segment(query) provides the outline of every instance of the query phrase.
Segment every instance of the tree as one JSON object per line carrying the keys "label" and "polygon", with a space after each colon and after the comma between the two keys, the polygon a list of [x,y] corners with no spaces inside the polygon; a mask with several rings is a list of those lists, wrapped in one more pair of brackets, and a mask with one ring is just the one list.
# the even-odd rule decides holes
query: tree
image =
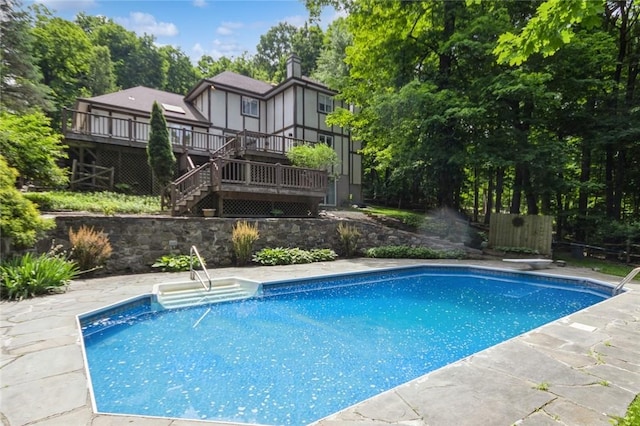
{"label": "tree", "polygon": [[89,66],[93,52],[93,47],[89,39],[79,26],[62,18],[52,17],[51,13],[40,4],[35,7],[37,20],[32,32],[35,38],[34,51],[39,66],[43,74],[43,81],[52,91],[56,109],[50,113],[54,125],[58,125],[62,108],[73,105],[77,97],[91,95],[86,86],[89,73]]}
{"label": "tree", "polygon": [[158,103],[154,102],[151,113],[149,139],[147,149],[148,162],[158,183],[164,188],[169,184],[174,175],[176,164],[176,160],[173,154],[166,121],[163,113]]}
{"label": "tree", "polygon": [[340,18],[331,23],[326,32],[323,43],[322,49],[316,62],[317,66],[312,76],[316,79],[322,82],[336,91],[341,91],[347,84],[347,80],[349,76],[349,69],[345,61],[347,47],[351,45],[353,38],[347,27],[346,19]]}
{"label": "tree", "polygon": [[155,44],[155,40],[153,36],[145,35],[136,40],[135,47],[133,51],[125,60],[123,68],[126,81],[118,84],[122,87],[127,88],[140,85],[158,89],[162,89],[166,83],[167,79],[167,73],[169,65]]}
{"label": "tree", "polygon": [[162,89],[174,93],[185,94],[197,83],[198,79],[197,73],[187,55],[179,49],[169,45],[162,46],[159,50],[168,66],[166,81]]}
{"label": "tree", "polygon": [[113,64],[111,60],[109,49],[105,46],[95,46],[93,50],[93,54],[90,60],[88,74],[86,78],[86,85],[92,96],[97,96],[117,91],[119,89],[115,84],[115,77]]}
{"label": "tree", "polygon": [[274,80],[279,70],[281,75],[285,65],[286,57],[292,52],[292,43],[293,37],[297,30],[293,25],[281,22],[277,25],[269,29],[266,34],[260,36],[260,41],[256,48],[255,62],[257,67],[266,72],[267,76],[270,81]]}
{"label": "tree", "polygon": [[318,58],[322,49],[324,35],[322,30],[318,25],[306,23],[294,33],[291,42],[291,52],[295,52],[301,59],[301,69],[302,75],[310,76],[315,71]]}
{"label": "tree", "polygon": [[57,165],[58,160],[66,158],[65,147],[61,142],[62,137],[51,129],[50,120],[41,111],[33,111],[28,113],[18,114],[2,111],[0,115],[0,149],[10,167],[17,169],[20,179],[37,181],[41,185],[58,187],[67,183],[68,179],[66,171]]}
{"label": "tree", "polygon": [[49,88],[42,83],[42,75],[36,64],[36,60],[32,52],[34,40],[30,31],[31,21],[27,12],[20,10],[21,4],[16,0],[3,0],[0,4],[0,47],[1,51],[0,70],[0,107],[16,112],[22,112],[32,108],[41,108],[45,110],[51,110],[53,106],[49,98],[50,92]]}

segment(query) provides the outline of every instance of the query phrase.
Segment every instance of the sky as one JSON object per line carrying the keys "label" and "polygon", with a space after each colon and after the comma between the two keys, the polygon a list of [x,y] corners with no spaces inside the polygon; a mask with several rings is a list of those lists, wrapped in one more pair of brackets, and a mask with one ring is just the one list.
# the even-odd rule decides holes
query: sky
{"label": "sky", "polygon": [[[93,0],[36,0],[64,19],[73,20],[80,11],[90,15],[101,15],[112,19],[117,23],[141,36],[145,33],[155,36],[157,45],[172,45],[179,48],[191,58],[194,66],[202,55],[208,55],[216,59],[223,56],[230,58],[238,57],[246,51],[251,55],[255,54],[261,35],[280,22],[285,22],[300,28],[309,17],[302,0]],[[333,9],[325,9],[319,22],[324,31],[328,24],[340,15]]]}

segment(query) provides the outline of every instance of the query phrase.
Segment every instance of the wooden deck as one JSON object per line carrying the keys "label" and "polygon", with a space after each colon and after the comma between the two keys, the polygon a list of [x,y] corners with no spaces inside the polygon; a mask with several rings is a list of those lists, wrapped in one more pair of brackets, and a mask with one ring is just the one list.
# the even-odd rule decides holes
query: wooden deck
{"label": "wooden deck", "polygon": [[311,211],[315,210],[326,194],[328,179],[327,171],[323,171],[276,164],[262,163],[217,157],[185,174],[169,185],[166,206],[170,210],[172,215],[182,214],[195,208],[199,202],[211,195],[216,196],[216,208],[220,215],[224,215],[224,201],[231,199],[243,199],[247,201],[267,201],[274,200],[308,204]]}
{"label": "wooden deck", "polygon": [[[294,146],[311,142],[280,136],[244,131],[233,134],[224,135],[173,128],[169,124],[169,132],[174,152],[182,161],[181,170],[188,170],[163,191],[163,209],[169,210],[172,215],[197,214],[204,208],[215,208],[220,216],[232,211],[243,211],[250,215],[256,211],[276,211],[288,209],[296,215],[316,212],[327,192],[328,174],[324,171],[289,166],[286,154]],[[63,133],[69,145],[82,146],[98,151],[102,147],[118,147],[122,150],[131,149],[143,151],[146,147],[151,125],[145,122],[69,110],[63,110]],[[189,156],[199,157],[201,166],[195,166]]]}
{"label": "wooden deck", "polygon": [[[197,131],[181,128],[174,128],[169,125],[169,133],[174,152],[213,157],[228,152],[235,156],[250,157],[262,157],[276,159],[284,159],[287,152],[296,145],[316,143],[288,137],[245,131],[224,135]],[[75,110],[64,109],[62,115],[62,133],[68,140],[142,148],[146,147],[150,131],[150,126],[149,122],[114,117],[83,112]]]}

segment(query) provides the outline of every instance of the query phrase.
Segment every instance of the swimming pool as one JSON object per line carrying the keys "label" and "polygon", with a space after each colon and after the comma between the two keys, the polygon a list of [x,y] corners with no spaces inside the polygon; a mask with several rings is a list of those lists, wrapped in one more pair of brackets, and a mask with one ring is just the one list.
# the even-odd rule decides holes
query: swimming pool
{"label": "swimming pool", "polygon": [[261,297],[244,301],[171,311],[157,311],[151,296],[138,298],[118,307],[80,316],[96,409],[101,412],[272,424],[303,424],[313,421],[478,351],[605,299],[610,289],[606,284],[478,268],[428,266],[272,283],[265,283]]}

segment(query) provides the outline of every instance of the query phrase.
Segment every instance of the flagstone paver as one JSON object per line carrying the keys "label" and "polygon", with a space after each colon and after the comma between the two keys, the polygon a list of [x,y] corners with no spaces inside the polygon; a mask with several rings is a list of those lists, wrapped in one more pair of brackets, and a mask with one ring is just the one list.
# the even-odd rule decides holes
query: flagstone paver
{"label": "flagstone paver", "polygon": [[[633,283],[626,293],[493,347],[355,405],[317,422],[317,426],[430,425],[610,425],[611,416],[623,416],[627,406],[640,390],[640,285]],[[0,340],[3,344],[0,359],[0,421],[4,426],[33,425],[43,426],[66,425],[116,426],[123,425],[156,426],[187,426],[208,424],[202,421],[99,414],[93,413],[75,316],[151,291],[154,283],[188,279],[188,274],[169,274],[157,273],[81,280],[73,281],[67,293],[15,302],[0,302]],[[355,259],[307,265],[218,269],[211,271],[217,276],[236,276],[266,281],[436,262],[400,260]],[[544,273],[585,276],[611,282],[612,278],[583,269],[555,268]],[[509,267],[501,262],[482,262],[485,266]],[[436,263],[470,263],[466,262],[444,261]]]}

